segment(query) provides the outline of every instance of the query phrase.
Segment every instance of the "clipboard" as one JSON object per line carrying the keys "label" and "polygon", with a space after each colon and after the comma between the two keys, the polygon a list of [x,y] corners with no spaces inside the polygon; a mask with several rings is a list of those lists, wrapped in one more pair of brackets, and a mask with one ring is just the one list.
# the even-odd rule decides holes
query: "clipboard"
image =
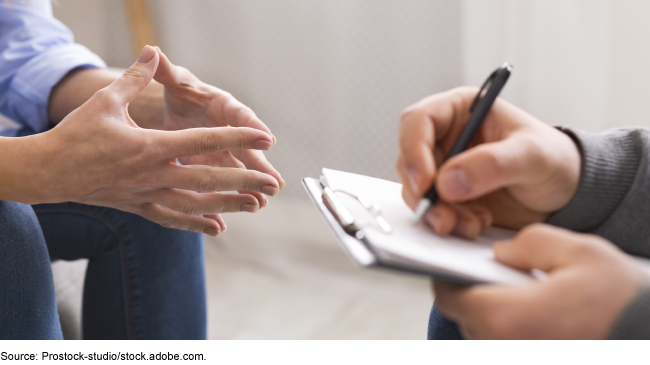
{"label": "clipboard", "polygon": [[[337,189],[329,188],[325,174],[320,179],[310,178],[302,179],[303,186],[311,200],[335,236],[340,245],[349,258],[360,267],[367,268],[387,269],[427,276],[440,280],[469,285],[495,283],[517,284],[537,280],[534,275],[516,270],[494,262],[490,265],[501,265],[511,277],[506,275],[504,280],[491,280],[487,278],[475,277],[469,277],[460,273],[452,273],[438,267],[415,265],[405,262],[398,262],[394,260],[386,259],[386,255],[378,251],[377,245],[373,241],[373,237],[376,241],[377,234],[368,234],[368,228],[355,227],[355,218],[341,201],[338,195],[334,194]],[[385,234],[393,239],[385,229],[381,229],[382,224],[378,223],[372,230]],[[343,194],[361,198],[353,193],[338,191]],[[333,170],[323,169],[324,172],[333,171],[339,174],[349,174]],[[440,240],[446,240],[431,232],[430,234]],[[372,202],[366,202],[365,206],[372,205]],[[395,236],[394,240],[400,240],[399,236]]]}

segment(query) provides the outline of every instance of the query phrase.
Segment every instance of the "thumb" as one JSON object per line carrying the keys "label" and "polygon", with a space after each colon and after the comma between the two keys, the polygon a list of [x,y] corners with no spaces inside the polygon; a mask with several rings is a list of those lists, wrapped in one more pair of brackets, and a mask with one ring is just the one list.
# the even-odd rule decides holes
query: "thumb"
{"label": "thumb", "polygon": [[160,58],[160,62],[157,71],[155,72],[154,79],[160,83],[164,85],[173,85],[178,83],[176,79],[175,65],[171,63],[167,56],[161,51],[159,47],[155,47],[158,53]]}
{"label": "thumb", "polygon": [[120,104],[125,105],[134,99],[151,81],[157,69],[159,61],[159,56],[155,48],[148,45],[143,48],[137,61],[130,68],[125,71],[123,75],[112,83],[108,88],[118,100]]}
{"label": "thumb", "polygon": [[547,273],[573,263],[582,256],[584,245],[576,234],[566,230],[543,224],[534,224],[525,228],[511,240],[494,244],[493,249],[497,260],[509,266],[524,270],[539,269]]}
{"label": "thumb", "polygon": [[437,189],[443,199],[450,202],[459,202],[477,198],[501,188],[517,184],[536,176],[540,167],[537,149],[531,148],[528,138],[521,138],[513,135],[503,140],[496,142],[482,144],[468,150],[454,157],[445,163],[440,170],[437,182]]}

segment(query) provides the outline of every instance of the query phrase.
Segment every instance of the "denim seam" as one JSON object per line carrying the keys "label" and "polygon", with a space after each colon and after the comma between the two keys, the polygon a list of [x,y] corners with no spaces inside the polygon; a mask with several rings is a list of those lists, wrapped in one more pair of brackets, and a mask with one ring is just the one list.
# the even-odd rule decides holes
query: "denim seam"
{"label": "denim seam", "polygon": [[[123,289],[125,304],[124,302],[126,317],[127,336],[131,339],[137,339],[135,317],[135,307],[133,295],[134,290],[133,288],[131,267],[130,262],[132,262],[129,248],[124,230],[107,212],[98,212],[86,206],[73,203],[75,206],[63,207],[59,206],[55,207],[40,205],[37,208],[39,214],[49,214],[64,213],[85,216],[96,219],[107,226],[118,238],[119,245],[118,247],[122,265],[121,269],[123,278]],[[101,206],[94,209],[102,210]]]}

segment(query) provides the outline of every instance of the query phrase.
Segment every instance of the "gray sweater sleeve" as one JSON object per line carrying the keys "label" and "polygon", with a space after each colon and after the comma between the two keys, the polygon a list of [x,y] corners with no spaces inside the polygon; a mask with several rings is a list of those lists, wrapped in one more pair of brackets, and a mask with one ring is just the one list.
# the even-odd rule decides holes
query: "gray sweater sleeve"
{"label": "gray sweater sleeve", "polygon": [[[611,241],[629,254],[650,257],[650,128],[617,128],[599,134],[560,128],[575,141],[582,155],[581,180],[576,194],[568,204],[549,218],[548,223],[580,232],[594,233]],[[635,298],[622,313],[613,328],[610,337],[619,339],[628,338],[639,338],[650,339],[650,286],[644,285]]]}

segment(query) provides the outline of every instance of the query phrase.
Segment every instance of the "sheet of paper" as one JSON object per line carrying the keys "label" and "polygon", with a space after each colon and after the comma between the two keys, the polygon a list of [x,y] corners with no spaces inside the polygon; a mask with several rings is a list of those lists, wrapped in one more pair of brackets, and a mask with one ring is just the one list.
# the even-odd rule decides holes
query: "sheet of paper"
{"label": "sheet of paper", "polygon": [[366,237],[382,260],[398,264],[407,264],[425,270],[434,268],[442,272],[476,281],[510,284],[524,283],[534,280],[532,276],[496,262],[490,245],[497,240],[510,238],[514,235],[514,231],[495,228],[488,229],[472,241],[453,236],[440,237],[424,224],[412,226],[413,213],[401,198],[401,184],[375,178],[328,169],[322,171],[331,190],[343,190],[355,195],[360,196],[372,203],[377,203],[381,206],[383,216],[394,230],[389,235],[374,229],[364,229]]}

